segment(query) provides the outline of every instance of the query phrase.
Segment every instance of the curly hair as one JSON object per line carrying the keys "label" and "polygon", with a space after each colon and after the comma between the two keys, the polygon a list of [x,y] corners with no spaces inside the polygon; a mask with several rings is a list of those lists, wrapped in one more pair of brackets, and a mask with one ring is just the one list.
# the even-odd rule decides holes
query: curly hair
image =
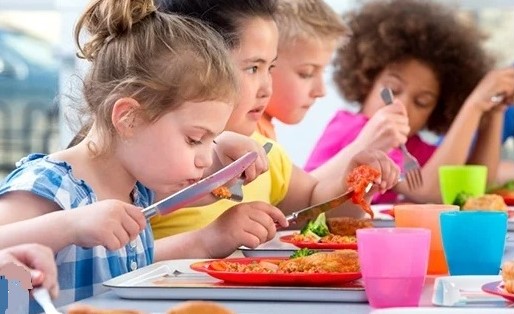
{"label": "curly hair", "polygon": [[437,133],[445,133],[467,97],[487,71],[491,69],[493,62],[481,46],[482,35],[474,25],[463,23],[450,8],[429,1],[405,0],[377,0],[367,3],[359,9],[343,16],[352,33],[349,41],[345,46],[338,48],[334,62],[334,80],[340,92],[347,100],[362,103],[370,92],[377,77],[388,65],[415,59],[429,66],[434,72],[440,84],[440,94],[437,104],[427,122],[426,128]]}

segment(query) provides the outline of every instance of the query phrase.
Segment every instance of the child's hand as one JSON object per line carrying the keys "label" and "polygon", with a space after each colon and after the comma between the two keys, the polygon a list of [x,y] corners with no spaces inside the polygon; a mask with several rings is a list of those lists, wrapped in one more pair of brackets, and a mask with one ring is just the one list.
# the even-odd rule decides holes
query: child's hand
{"label": "child's hand", "polygon": [[370,119],[358,136],[355,141],[362,148],[372,147],[386,152],[406,142],[410,131],[408,116],[404,106],[400,101],[395,99],[393,104],[385,106],[379,109]]}
{"label": "child's hand", "polygon": [[212,223],[204,229],[204,247],[209,248],[209,255],[214,258],[225,257],[233,253],[238,247],[243,246],[254,248],[260,244],[269,241],[275,236],[276,232],[275,220],[279,226],[288,227],[287,220],[282,212],[272,205],[262,202],[250,202],[237,204],[226,211]]}
{"label": "child's hand", "polygon": [[11,273],[7,268],[11,267],[11,263],[25,268],[30,275],[29,285],[31,281],[33,287],[41,286],[47,289],[53,298],[58,297],[59,288],[57,278],[57,271],[53,251],[48,247],[38,244],[23,244],[0,250],[0,274]]}
{"label": "child's hand", "polygon": [[229,131],[225,131],[216,138],[217,145],[215,145],[214,150],[222,166],[226,166],[235,160],[239,158],[248,152],[253,151],[258,152],[258,157],[255,162],[246,169],[244,173],[245,177],[245,183],[249,183],[262,173],[268,170],[268,160],[265,152],[262,146],[252,139],[246,136]]}
{"label": "child's hand", "polygon": [[[490,110],[512,102],[514,97],[514,67],[509,67],[510,68],[492,70],[484,76],[484,77],[475,88],[466,101],[466,103],[472,104],[482,112],[486,112]],[[494,95],[504,95],[504,101],[500,103],[496,103],[490,100]]]}
{"label": "child's hand", "polygon": [[349,168],[348,166],[349,171],[356,167],[360,165],[366,164],[380,171],[381,175],[375,182],[379,187],[379,191],[382,193],[390,189],[398,183],[400,176],[400,170],[398,166],[385,153],[380,150],[372,149],[361,151],[352,158]]}
{"label": "child's hand", "polygon": [[104,200],[70,211],[71,220],[68,227],[73,228],[75,237],[73,243],[80,246],[89,248],[100,245],[105,247],[109,250],[118,250],[130,241],[135,239],[141,231],[143,231],[146,225],[146,220],[141,208],[118,200]]}

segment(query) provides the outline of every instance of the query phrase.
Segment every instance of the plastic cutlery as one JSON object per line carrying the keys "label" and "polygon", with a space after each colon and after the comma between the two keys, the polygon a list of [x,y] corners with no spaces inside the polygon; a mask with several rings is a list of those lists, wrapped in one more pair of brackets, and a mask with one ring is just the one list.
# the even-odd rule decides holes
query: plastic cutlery
{"label": "plastic cutlery", "polygon": [[48,290],[46,288],[38,287],[40,288],[35,288],[32,290],[32,294],[34,298],[44,310],[45,314],[63,314],[57,310],[54,305],[50,297]]}

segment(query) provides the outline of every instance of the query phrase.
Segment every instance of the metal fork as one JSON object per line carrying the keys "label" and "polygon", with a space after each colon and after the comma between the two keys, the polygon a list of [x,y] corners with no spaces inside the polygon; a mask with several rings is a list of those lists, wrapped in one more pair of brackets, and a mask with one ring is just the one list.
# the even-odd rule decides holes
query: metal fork
{"label": "metal fork", "polygon": [[[423,180],[421,172],[421,168],[419,163],[417,159],[410,153],[404,144],[399,145],[403,155],[403,172],[402,176],[406,181],[410,190],[417,189],[423,185]],[[393,99],[394,97],[392,91],[388,88],[384,88],[380,94],[382,99],[387,106],[393,103]]]}
{"label": "metal fork", "polygon": [[[242,187],[244,182],[244,178],[240,176],[233,185],[229,187],[230,195],[229,199],[233,201],[240,202],[243,200],[243,194]],[[266,155],[271,149],[273,144],[271,142],[267,142],[263,145],[264,151],[265,149]]]}

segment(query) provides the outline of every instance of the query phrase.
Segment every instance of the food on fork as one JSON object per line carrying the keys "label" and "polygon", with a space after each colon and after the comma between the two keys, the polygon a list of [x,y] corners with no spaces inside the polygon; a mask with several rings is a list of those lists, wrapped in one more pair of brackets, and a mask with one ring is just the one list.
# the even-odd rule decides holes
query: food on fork
{"label": "food on fork", "polygon": [[232,195],[228,187],[224,186],[221,186],[211,191],[211,194],[217,198],[222,199],[230,199],[231,195]]}
{"label": "food on fork", "polygon": [[188,301],[181,303],[166,312],[168,314],[206,314],[204,313],[213,314],[233,314],[236,313],[219,304],[215,302],[209,301]]}
{"label": "food on fork", "polygon": [[365,189],[370,182],[373,182],[380,177],[380,172],[374,168],[368,165],[360,165],[352,170],[348,175],[346,179],[346,183],[350,189],[353,189],[352,202],[358,205],[367,213],[373,218],[374,214],[368,202],[364,198],[366,193]]}
{"label": "food on fork", "polygon": [[507,261],[503,263],[501,273],[505,290],[509,293],[514,293],[514,261]]}
{"label": "food on fork", "polygon": [[508,209],[507,205],[506,205],[504,200],[501,196],[494,194],[486,194],[479,197],[469,197],[466,201],[462,207],[462,210],[479,210],[500,211],[507,211]]}

